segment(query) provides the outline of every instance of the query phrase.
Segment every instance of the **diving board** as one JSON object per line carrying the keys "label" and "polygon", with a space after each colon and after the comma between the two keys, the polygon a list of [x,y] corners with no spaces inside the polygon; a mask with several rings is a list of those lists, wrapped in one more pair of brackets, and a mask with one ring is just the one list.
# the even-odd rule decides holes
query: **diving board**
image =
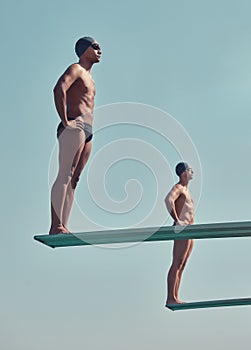
{"label": "diving board", "polygon": [[179,304],[167,304],[166,307],[173,311],[182,310],[195,309],[208,308],[221,307],[225,307],[242,306],[251,305],[251,298],[242,298],[238,299],[234,299],[218,300],[214,300],[195,302],[191,302]]}
{"label": "diving board", "polygon": [[174,240],[193,239],[225,238],[242,237],[251,237],[251,221],[245,222],[235,222],[221,223],[203,224],[189,225],[185,227],[180,232],[178,226],[174,226],[138,228],[122,229],[76,233],[72,234],[40,235],[35,235],[34,239],[52,248],[61,247],[87,245],[97,245],[123,243],[144,242],[153,242]]}

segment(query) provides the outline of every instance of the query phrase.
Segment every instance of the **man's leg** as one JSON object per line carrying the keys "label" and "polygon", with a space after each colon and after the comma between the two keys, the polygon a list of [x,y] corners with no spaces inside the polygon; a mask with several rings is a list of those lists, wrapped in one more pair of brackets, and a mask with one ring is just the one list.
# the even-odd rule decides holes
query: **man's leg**
{"label": "man's leg", "polygon": [[63,208],[62,221],[64,227],[67,228],[69,216],[71,211],[76,187],[80,178],[80,176],[89,158],[91,152],[92,146],[92,141],[88,141],[90,142],[86,143],[84,148],[80,157],[74,173],[71,180],[68,185],[64,204]]}
{"label": "man's leg", "polygon": [[59,168],[57,177],[52,187],[51,194],[51,227],[49,232],[50,234],[63,233],[68,233],[68,230],[64,228],[62,221],[63,207],[65,200],[68,185],[71,180],[74,173],[85,144],[85,133],[81,130],[77,128],[74,129],[66,128],[59,137]]}
{"label": "man's leg", "polygon": [[174,294],[176,299],[178,300],[178,293],[182,276],[182,274],[186,265],[193,248],[194,242],[195,241],[191,239],[189,240],[188,241],[188,246],[187,253],[185,255],[183,263],[180,268],[178,272],[177,282],[175,286],[175,292]]}
{"label": "man's leg", "polygon": [[176,303],[182,302],[177,299],[177,297],[176,293],[177,287],[180,283],[178,279],[179,277],[179,273],[181,268],[184,263],[190,244],[189,245],[189,240],[176,240],[174,241],[173,252],[173,259],[172,264],[168,273],[167,283],[168,283],[167,287],[168,289],[167,304]]}

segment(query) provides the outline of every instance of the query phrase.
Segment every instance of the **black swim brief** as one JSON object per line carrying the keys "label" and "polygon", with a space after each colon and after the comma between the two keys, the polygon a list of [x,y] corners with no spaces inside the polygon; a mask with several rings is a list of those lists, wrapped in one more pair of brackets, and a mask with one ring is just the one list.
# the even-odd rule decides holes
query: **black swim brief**
{"label": "black swim brief", "polygon": [[[89,124],[85,122],[81,122],[81,125],[78,127],[81,128],[85,133],[86,139],[85,143],[87,143],[91,140],[93,136],[92,131],[92,125]],[[65,128],[62,122],[60,122],[57,128],[57,138],[59,137]],[[77,118],[70,118],[69,116],[68,120],[73,120]]]}

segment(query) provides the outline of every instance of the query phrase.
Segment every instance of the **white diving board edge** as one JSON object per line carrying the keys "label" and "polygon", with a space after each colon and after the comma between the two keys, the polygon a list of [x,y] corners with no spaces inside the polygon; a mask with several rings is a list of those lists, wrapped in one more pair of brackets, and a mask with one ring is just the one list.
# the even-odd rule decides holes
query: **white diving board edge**
{"label": "white diving board edge", "polygon": [[111,244],[145,242],[153,242],[174,240],[193,239],[226,238],[251,237],[251,221],[246,221],[244,222],[238,222],[216,223],[189,225],[182,228],[182,231],[177,231],[178,227],[173,226],[142,228],[118,229],[69,234],[41,235],[35,235],[34,239],[52,248],[61,247],[87,245],[96,245]]}
{"label": "white diving board edge", "polygon": [[219,300],[214,300],[195,302],[191,302],[179,304],[167,304],[166,307],[171,310],[173,311],[184,310],[195,309],[208,308],[223,307],[244,306],[251,305],[251,298],[241,298],[237,299],[233,299]]}

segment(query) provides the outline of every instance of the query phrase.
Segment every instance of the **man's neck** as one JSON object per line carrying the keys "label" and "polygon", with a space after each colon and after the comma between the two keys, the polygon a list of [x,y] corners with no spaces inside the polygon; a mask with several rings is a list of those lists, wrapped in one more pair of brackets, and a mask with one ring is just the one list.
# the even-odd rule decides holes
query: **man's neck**
{"label": "man's neck", "polygon": [[188,181],[184,179],[180,179],[179,183],[184,187],[188,188]]}
{"label": "man's neck", "polygon": [[93,64],[88,61],[84,60],[79,60],[79,62],[80,66],[84,68],[86,71],[90,72]]}

